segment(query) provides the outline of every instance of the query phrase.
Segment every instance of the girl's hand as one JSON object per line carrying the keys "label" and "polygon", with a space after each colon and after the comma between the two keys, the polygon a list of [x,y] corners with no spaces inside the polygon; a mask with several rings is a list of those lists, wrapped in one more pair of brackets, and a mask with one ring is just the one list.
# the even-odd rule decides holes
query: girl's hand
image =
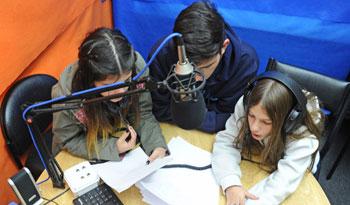
{"label": "girl's hand", "polygon": [[244,205],[245,203],[246,198],[249,199],[257,200],[259,198],[245,190],[242,186],[230,186],[225,190],[226,196],[226,205]]}
{"label": "girl's hand", "polygon": [[155,159],[164,157],[166,154],[166,149],[165,149],[162,147],[158,147],[154,149],[152,153],[149,157],[147,163],[149,163],[155,160]]}
{"label": "girl's hand", "polygon": [[128,126],[128,131],[124,132],[121,137],[120,136],[116,143],[117,149],[118,150],[120,154],[125,152],[135,147],[136,143],[137,135],[136,131],[130,126]]}

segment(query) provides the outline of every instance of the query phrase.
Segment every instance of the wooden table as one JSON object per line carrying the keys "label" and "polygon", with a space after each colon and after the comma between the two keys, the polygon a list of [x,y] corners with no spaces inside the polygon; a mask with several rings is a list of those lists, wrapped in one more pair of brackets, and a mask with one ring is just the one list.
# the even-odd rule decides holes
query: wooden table
{"label": "wooden table", "polygon": [[[304,205],[314,204],[321,205],[328,205],[330,204],[326,196],[318,182],[311,173],[307,173],[305,177],[298,188],[295,193],[294,193],[283,202],[284,205]],[[184,130],[176,126],[164,123],[161,123],[162,131],[168,143],[172,137],[180,136],[190,143],[203,149],[211,152],[213,143],[215,139],[215,135],[193,130]],[[248,189],[268,175],[268,173],[262,170],[254,163],[247,161],[242,161],[241,165],[242,173],[242,184]],[[142,205],[146,204],[142,200],[142,196],[139,191],[134,185],[130,188],[122,193],[116,193],[125,205]],[[62,168],[64,170],[84,160],[74,156],[62,150],[56,157],[56,159]],[[50,199],[65,190],[61,189],[53,188],[51,180],[39,185],[42,196],[48,199]],[[72,192],[68,191],[54,201],[60,204],[72,204],[73,196]],[[219,205],[225,205],[225,199],[220,189],[220,200]],[[39,182],[47,178],[47,174],[45,170],[38,180]],[[67,184],[65,188],[68,188]]]}

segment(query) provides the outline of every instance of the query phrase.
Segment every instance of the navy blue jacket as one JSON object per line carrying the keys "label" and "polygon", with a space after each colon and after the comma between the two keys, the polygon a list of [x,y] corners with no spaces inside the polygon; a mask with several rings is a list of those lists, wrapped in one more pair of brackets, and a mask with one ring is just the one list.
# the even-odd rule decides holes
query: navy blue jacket
{"label": "navy blue jacket", "polygon": [[[256,76],[259,62],[257,55],[254,48],[240,40],[231,29],[226,30],[226,35],[230,42],[219,64],[213,73],[207,81],[203,90],[203,94],[208,111],[204,121],[199,129],[206,132],[216,132],[224,129],[226,120],[234,110],[235,104],[242,95],[247,84],[252,78]],[[174,45],[174,41],[169,41],[161,50],[150,66],[150,76],[157,81],[161,81],[166,78],[172,65],[177,63],[178,60],[176,46]],[[153,113],[158,121],[172,122],[170,110],[170,100],[171,96],[168,91],[157,91],[151,91],[153,104]],[[153,47],[148,59],[151,57],[163,39],[160,39]]]}

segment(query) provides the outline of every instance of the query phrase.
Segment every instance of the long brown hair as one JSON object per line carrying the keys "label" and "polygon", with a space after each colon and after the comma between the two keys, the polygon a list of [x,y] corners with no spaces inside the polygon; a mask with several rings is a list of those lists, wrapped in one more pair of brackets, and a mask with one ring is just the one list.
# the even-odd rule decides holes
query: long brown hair
{"label": "long brown hair", "polygon": [[[136,55],[131,45],[125,36],[119,31],[106,28],[99,28],[88,35],[82,43],[79,49],[79,54],[78,69],[74,77],[72,84],[72,91],[74,92],[87,89],[94,87],[94,82],[104,80],[111,75],[119,76],[130,73],[135,74],[136,70],[135,64],[136,60]],[[133,125],[138,126],[139,120],[139,112],[138,95],[134,95],[128,100],[122,99],[123,104],[117,103],[113,105],[121,108],[116,112],[111,112],[108,108],[112,102],[101,102],[89,104],[84,106],[83,110],[86,117],[87,137],[87,149],[90,156],[92,151],[96,152],[97,158],[99,152],[97,144],[98,144],[98,138],[102,138],[102,141],[105,142],[107,138],[114,135],[122,125],[123,119],[131,109],[136,115]],[[97,93],[96,97],[100,95]]]}
{"label": "long brown hair", "polygon": [[[286,136],[283,130],[284,123],[287,116],[294,105],[295,101],[292,93],[283,85],[277,81],[270,79],[260,79],[256,84],[250,94],[246,106],[246,114],[239,120],[242,122],[242,126],[236,139],[235,144],[242,147],[242,153],[244,157],[250,158],[254,155],[260,155],[260,165],[266,170],[270,172],[276,170],[278,161],[283,157],[287,139],[299,139],[307,136],[305,132],[297,135],[294,134]],[[251,135],[247,116],[250,108],[260,104],[266,111],[272,122],[272,130],[264,145],[251,137]],[[307,131],[319,138],[323,129],[323,122],[319,122],[317,126],[312,119],[312,115],[321,114],[319,108],[317,113],[312,113],[306,112],[302,123],[308,128]],[[309,101],[314,96],[310,94],[306,96]]]}

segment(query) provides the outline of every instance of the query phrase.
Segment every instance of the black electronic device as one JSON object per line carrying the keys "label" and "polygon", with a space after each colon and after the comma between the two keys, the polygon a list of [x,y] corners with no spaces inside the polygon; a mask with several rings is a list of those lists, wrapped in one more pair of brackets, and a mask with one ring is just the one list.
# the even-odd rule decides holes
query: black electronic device
{"label": "black electronic device", "polygon": [[287,115],[284,122],[283,129],[284,133],[289,134],[294,131],[297,126],[301,123],[305,115],[306,111],[306,106],[307,100],[304,94],[303,94],[301,86],[295,81],[291,78],[282,73],[275,71],[268,71],[258,76],[249,83],[246,89],[243,100],[244,105],[245,109],[246,109],[251,93],[255,86],[258,81],[264,79],[272,79],[277,81],[284,85],[292,94],[295,100],[295,104]]}
{"label": "black electronic device", "polygon": [[73,202],[74,205],[123,205],[123,204],[110,187],[104,183],[102,183],[97,187],[82,195],[74,199]]}
{"label": "black electronic device", "polygon": [[24,167],[24,168],[20,170],[17,174],[13,176],[8,179],[8,182],[17,196],[20,201],[22,205],[37,205],[42,204],[43,200],[40,195],[36,185],[33,177],[30,172],[28,168]]}
{"label": "black electronic device", "polygon": [[205,118],[206,112],[207,111],[202,92],[201,91],[204,87],[206,80],[204,74],[198,70],[194,64],[190,62],[186,56],[185,46],[182,37],[177,37],[176,40],[177,44],[178,56],[178,62],[173,65],[165,81],[165,84],[172,97],[171,98],[170,107],[172,119],[176,124],[182,128],[187,129],[194,129],[200,127]]}

